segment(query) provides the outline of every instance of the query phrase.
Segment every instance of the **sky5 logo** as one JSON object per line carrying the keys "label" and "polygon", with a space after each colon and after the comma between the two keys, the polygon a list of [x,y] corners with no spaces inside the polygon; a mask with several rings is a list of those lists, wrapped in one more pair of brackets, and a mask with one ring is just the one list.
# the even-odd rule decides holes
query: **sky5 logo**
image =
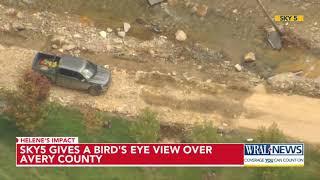
{"label": "sky5 logo", "polygon": [[244,148],[245,155],[303,155],[304,153],[304,144],[245,144],[245,150]]}

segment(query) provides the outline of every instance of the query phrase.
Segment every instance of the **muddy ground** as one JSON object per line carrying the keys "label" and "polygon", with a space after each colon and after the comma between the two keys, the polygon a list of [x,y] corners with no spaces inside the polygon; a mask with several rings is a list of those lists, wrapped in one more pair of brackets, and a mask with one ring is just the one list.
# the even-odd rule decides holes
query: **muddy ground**
{"label": "muddy ground", "polygon": [[[294,74],[289,78],[276,76],[269,81],[255,69],[245,68],[240,72],[235,71],[233,57],[229,51],[219,48],[209,48],[204,44],[191,41],[177,42],[166,33],[162,34],[152,33],[151,38],[143,39],[130,34],[122,39],[117,35],[116,30],[102,37],[99,33],[102,29],[77,15],[63,14],[16,9],[14,13],[9,12],[10,7],[1,4],[0,9],[1,44],[0,49],[0,84],[1,88],[14,88],[15,83],[25,69],[29,69],[33,58],[37,51],[44,51],[57,54],[70,54],[87,58],[98,64],[107,65],[112,70],[113,78],[112,85],[106,94],[98,97],[93,97],[84,92],[70,90],[54,86],[50,99],[66,105],[79,104],[87,104],[104,111],[119,113],[129,116],[135,116],[141,109],[148,107],[157,112],[161,121],[169,124],[176,123],[188,124],[197,122],[212,121],[214,125],[229,129],[244,127],[255,129],[276,122],[287,135],[310,142],[319,143],[320,137],[316,131],[320,125],[318,111],[320,107],[320,100],[312,97],[320,97],[320,86],[317,80],[301,77]],[[312,45],[313,50],[317,49],[313,41],[305,37]],[[287,94],[272,94],[265,89],[277,92],[283,92]],[[310,97],[289,94],[306,95]]]}

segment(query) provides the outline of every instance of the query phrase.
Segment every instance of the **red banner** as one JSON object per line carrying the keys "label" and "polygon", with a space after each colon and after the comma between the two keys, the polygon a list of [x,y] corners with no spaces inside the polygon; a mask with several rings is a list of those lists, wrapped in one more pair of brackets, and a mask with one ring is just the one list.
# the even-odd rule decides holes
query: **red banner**
{"label": "red banner", "polygon": [[25,166],[29,167],[38,166],[195,166],[243,166],[244,162],[244,144],[89,144],[82,143],[68,144],[67,143],[61,144],[36,144],[34,140],[27,140],[32,143],[17,142],[16,149],[16,167]]}

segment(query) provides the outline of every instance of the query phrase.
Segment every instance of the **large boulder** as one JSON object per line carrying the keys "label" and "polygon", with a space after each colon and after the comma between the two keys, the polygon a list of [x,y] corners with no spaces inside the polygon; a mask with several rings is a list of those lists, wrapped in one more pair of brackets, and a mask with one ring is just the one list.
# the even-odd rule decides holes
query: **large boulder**
{"label": "large boulder", "polygon": [[181,41],[185,41],[187,38],[187,36],[185,32],[181,30],[179,30],[175,33],[176,39],[176,40]]}
{"label": "large boulder", "polygon": [[203,4],[196,6],[196,13],[199,17],[203,17],[207,15],[208,11],[208,6]]}
{"label": "large boulder", "polygon": [[129,23],[126,22],[123,24],[124,32],[126,32],[126,33],[130,30],[131,26]]}
{"label": "large boulder", "polygon": [[244,57],[244,61],[248,63],[250,63],[256,61],[256,57],[254,53],[252,52],[247,53]]}
{"label": "large boulder", "polygon": [[101,37],[106,38],[107,36],[107,32],[105,31],[100,31],[99,33]]}

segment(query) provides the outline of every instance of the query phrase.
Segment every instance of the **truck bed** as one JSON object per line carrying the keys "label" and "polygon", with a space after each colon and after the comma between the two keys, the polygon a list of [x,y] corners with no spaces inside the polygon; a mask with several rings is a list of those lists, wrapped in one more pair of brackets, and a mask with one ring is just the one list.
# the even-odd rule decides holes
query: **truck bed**
{"label": "truck bed", "polygon": [[32,69],[36,70],[37,71],[41,71],[43,72],[48,71],[53,69],[57,69],[55,68],[58,67],[61,57],[53,55],[42,53],[39,52],[35,57],[33,62]]}

